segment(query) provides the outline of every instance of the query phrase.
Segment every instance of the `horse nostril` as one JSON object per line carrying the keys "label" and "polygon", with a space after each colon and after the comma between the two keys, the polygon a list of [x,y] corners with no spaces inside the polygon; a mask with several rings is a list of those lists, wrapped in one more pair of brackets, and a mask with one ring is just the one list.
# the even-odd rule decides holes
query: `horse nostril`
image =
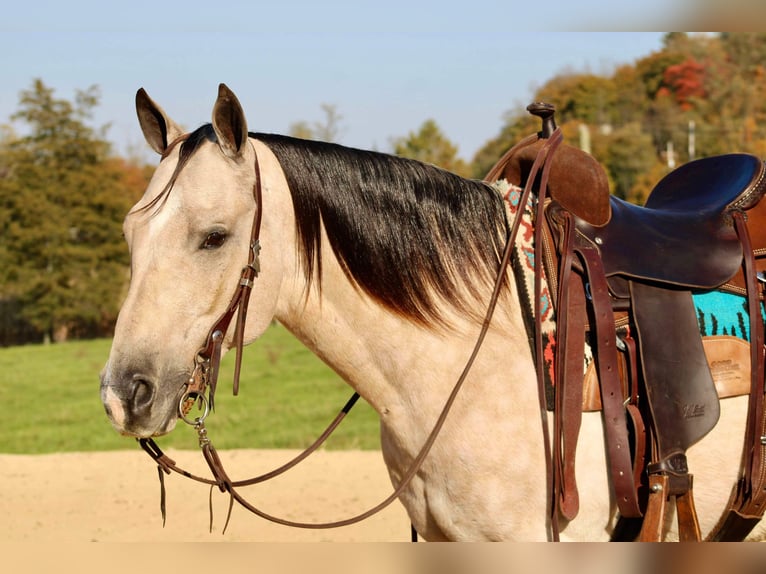
{"label": "horse nostril", "polygon": [[131,400],[134,413],[140,413],[149,409],[154,395],[154,386],[151,382],[140,376],[136,375],[131,384]]}

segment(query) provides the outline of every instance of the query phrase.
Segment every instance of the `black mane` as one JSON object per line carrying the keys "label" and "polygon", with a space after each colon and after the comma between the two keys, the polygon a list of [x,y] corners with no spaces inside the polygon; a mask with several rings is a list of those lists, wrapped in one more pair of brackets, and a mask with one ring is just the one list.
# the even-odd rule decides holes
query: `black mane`
{"label": "black mane", "polygon": [[318,280],[321,289],[322,265],[321,228],[325,229],[331,246],[347,277],[373,298],[388,308],[419,323],[440,322],[438,301],[445,300],[462,310],[470,311],[470,304],[495,278],[507,234],[507,225],[500,195],[483,182],[464,179],[436,167],[408,159],[326,143],[266,134],[250,134],[271,148],[284,170],[293,200],[301,261],[309,281]]}

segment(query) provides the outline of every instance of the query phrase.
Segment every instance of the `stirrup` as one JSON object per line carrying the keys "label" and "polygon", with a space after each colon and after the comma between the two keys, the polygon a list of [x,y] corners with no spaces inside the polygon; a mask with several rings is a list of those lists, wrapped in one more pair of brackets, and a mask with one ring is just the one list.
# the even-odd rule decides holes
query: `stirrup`
{"label": "stirrup", "polygon": [[675,499],[679,538],[679,542],[701,542],[701,535],[699,523],[693,498],[693,476],[686,471],[686,458],[684,454],[674,456],[681,462],[683,467],[677,471],[664,466],[661,470],[654,472],[650,471],[652,466],[658,467],[661,465],[650,465],[649,482],[649,499],[640,534],[638,540],[642,542],[662,542],[662,535],[668,510],[668,503],[671,498]]}

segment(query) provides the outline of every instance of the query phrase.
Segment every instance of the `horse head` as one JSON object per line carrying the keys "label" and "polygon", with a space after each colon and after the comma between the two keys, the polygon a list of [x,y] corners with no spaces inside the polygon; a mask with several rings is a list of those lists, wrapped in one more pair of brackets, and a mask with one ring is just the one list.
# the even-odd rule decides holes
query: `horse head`
{"label": "horse head", "polygon": [[[179,403],[191,378],[198,350],[204,345],[211,325],[225,312],[238,283],[242,267],[247,262],[253,221],[257,208],[253,192],[256,179],[254,146],[250,144],[243,109],[234,94],[222,83],[213,111],[212,122],[186,135],[141,88],[136,95],[137,116],[146,141],[162,158],[146,191],[124,220],[124,234],[130,251],[131,269],[129,289],[117,321],[112,349],[101,375],[101,397],[108,415],[116,429],[126,435],[144,437],[168,433],[176,424]],[[251,341],[272,317],[274,299],[257,295],[253,298],[264,313],[264,321],[250,320],[246,337]],[[223,351],[232,345],[232,334],[224,336]]]}

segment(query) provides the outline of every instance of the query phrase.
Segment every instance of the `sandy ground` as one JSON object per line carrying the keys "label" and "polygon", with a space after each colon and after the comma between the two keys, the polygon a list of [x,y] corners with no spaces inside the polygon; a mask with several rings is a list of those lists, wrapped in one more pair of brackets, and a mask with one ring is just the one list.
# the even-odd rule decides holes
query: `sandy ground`
{"label": "sandy ground", "polygon": [[[301,530],[272,524],[236,506],[226,534],[221,533],[229,499],[216,491],[214,495],[214,529],[209,533],[208,487],[177,476],[166,478],[168,519],[163,529],[159,509],[159,485],[155,464],[139,449],[135,451],[41,455],[0,455],[0,552],[3,571],[117,574],[184,572],[204,572],[278,574],[391,574],[458,574],[519,572],[585,574],[662,572],[662,559],[645,545],[556,545],[496,544],[463,545],[409,544],[409,520],[398,501],[374,517],[356,525],[330,530]],[[363,511],[389,496],[391,488],[380,452],[318,452],[274,482],[247,488],[251,500],[267,512],[302,521],[336,520]],[[672,571],[717,574],[721,572],[762,572],[764,555],[757,545],[732,545],[737,550],[720,555],[721,546],[695,545],[692,552],[670,552]],[[272,469],[293,457],[294,451],[237,450],[220,452],[233,478],[256,475]],[[199,451],[170,451],[166,453],[194,473],[205,471]],[[241,544],[200,544],[200,542],[236,542]],[[346,542],[351,544],[317,544],[313,542]]]}
{"label": "sandy ground", "polygon": [[[135,451],[38,455],[0,455],[0,538],[5,542],[188,542],[192,541],[307,542],[311,541],[374,542],[396,542],[409,540],[409,521],[401,503],[394,502],[379,514],[356,525],[327,530],[296,529],[270,523],[235,505],[227,531],[222,535],[229,498],[216,489],[213,494],[213,533],[209,532],[209,487],[175,475],[166,477],[167,521],[163,529],[160,511],[160,489],[156,466],[137,446]],[[346,518],[366,510],[386,498],[393,491],[380,452],[319,451],[292,470],[270,482],[242,489],[251,502],[270,514],[305,522],[322,522]],[[289,460],[296,452],[281,450],[234,450],[219,453],[232,479],[251,477],[272,469]],[[208,475],[200,451],[170,451],[166,453],[181,466],[193,472]]]}

